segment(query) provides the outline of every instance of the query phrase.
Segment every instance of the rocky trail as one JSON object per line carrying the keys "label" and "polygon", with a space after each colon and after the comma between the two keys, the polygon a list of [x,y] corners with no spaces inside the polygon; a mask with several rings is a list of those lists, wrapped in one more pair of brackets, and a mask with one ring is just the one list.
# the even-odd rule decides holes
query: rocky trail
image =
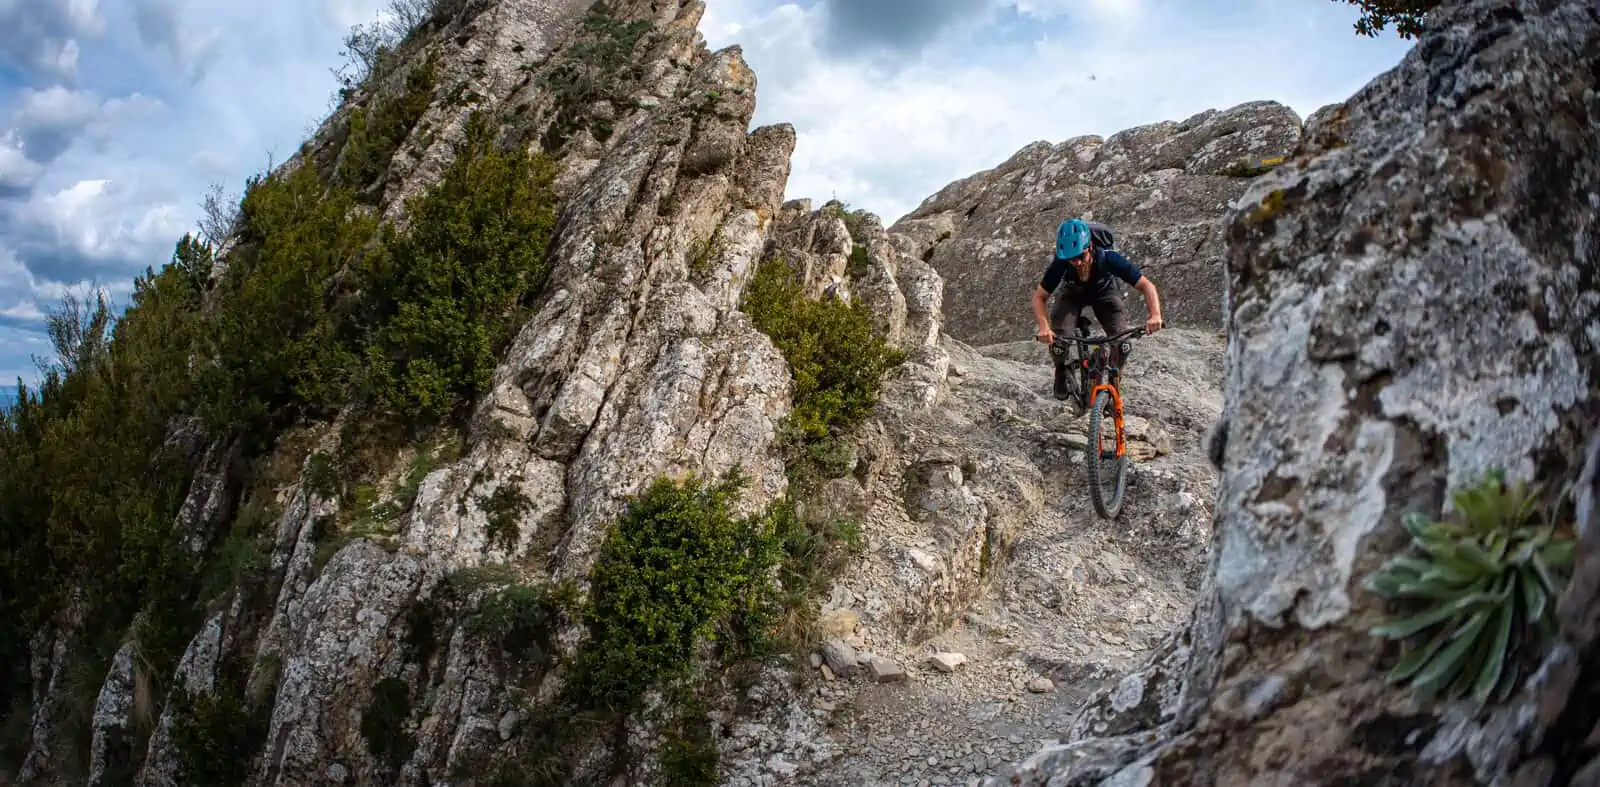
{"label": "rocky trail", "polygon": [[[815,671],[805,701],[828,737],[810,774],[799,768],[792,783],[824,785],[976,785],[1059,739],[1090,694],[1123,676],[1186,615],[1195,592],[1209,535],[1212,476],[1200,443],[1218,408],[1222,340],[1209,332],[1173,329],[1140,341],[1124,378],[1134,454],[1123,512],[1115,522],[1098,517],[1088,500],[1081,455],[1086,422],[1074,405],[1050,397],[1050,370],[1044,348],[1028,341],[974,348],[946,338],[952,366],[945,401],[917,426],[919,434],[936,443],[960,439],[966,451],[989,455],[983,464],[1015,468],[1024,493],[1040,500],[1038,511],[1023,523],[998,577],[954,625],[917,644],[907,644],[872,621],[870,589],[859,605],[845,582],[826,606],[822,626],[830,641],[810,658]],[[869,551],[854,584],[871,587],[887,580],[872,573],[874,561],[890,561]],[[777,776],[787,771],[783,762],[768,762],[766,770]]]}

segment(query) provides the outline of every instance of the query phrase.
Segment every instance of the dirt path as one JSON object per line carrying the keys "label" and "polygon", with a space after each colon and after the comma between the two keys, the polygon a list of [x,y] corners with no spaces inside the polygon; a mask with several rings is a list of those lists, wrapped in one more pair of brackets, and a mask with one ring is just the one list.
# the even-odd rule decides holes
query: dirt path
{"label": "dirt path", "polygon": [[[906,672],[903,681],[878,682],[866,666],[848,679],[820,680],[810,698],[812,714],[825,725],[835,754],[819,764],[816,774],[790,783],[841,785],[968,785],[1051,744],[1089,693],[1121,677],[1185,615],[1191,602],[1209,535],[1212,476],[1200,446],[1202,433],[1220,410],[1220,339],[1211,334],[1172,330],[1143,342],[1125,377],[1129,411],[1148,419],[1131,427],[1143,437],[1145,457],[1130,470],[1125,508],[1117,521],[1099,519],[1089,501],[1073,426],[1083,422],[1073,407],[1049,397],[1049,369],[1037,344],[999,345],[954,355],[958,373],[943,409],[969,445],[1025,458],[1041,470],[1044,510],[1025,526],[999,579],[958,624],[927,642],[914,644],[857,637],[862,653],[891,659]],[[929,655],[960,653],[965,662],[950,673],[929,665]],[[1156,457],[1153,444],[1170,452]]]}

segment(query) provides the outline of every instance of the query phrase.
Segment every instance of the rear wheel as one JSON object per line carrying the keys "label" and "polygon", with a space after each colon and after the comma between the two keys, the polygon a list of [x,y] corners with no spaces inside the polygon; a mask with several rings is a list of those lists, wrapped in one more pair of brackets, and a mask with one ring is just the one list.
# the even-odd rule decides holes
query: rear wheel
{"label": "rear wheel", "polygon": [[1107,411],[1111,408],[1110,392],[1102,391],[1096,394],[1089,416],[1087,442],[1085,453],[1091,499],[1098,514],[1107,520],[1118,517],[1123,496],[1127,463],[1127,455],[1118,456],[1116,451],[1117,437],[1113,414]]}

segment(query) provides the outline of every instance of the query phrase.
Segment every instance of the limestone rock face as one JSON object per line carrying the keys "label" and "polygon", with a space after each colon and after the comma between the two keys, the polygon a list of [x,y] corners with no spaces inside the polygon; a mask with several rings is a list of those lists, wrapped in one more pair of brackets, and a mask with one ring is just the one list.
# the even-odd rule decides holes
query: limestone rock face
{"label": "limestone rock face", "polygon": [[[1228,351],[1216,540],[1206,586],[1180,648],[1161,653],[1143,672],[1169,688],[1180,675],[1179,699],[1137,719],[1106,714],[1121,688],[1091,706],[1066,747],[1044,753],[1006,784],[1353,784],[1385,779],[1421,784],[1556,784],[1593,777],[1593,712],[1577,709],[1596,682],[1594,597],[1600,578],[1591,514],[1596,456],[1600,235],[1600,10],[1591,2],[1474,1],[1443,5],[1405,61],[1346,102],[1313,115],[1289,163],[1252,183],[1227,221]],[[1385,617],[1383,601],[1361,587],[1360,578],[1407,544],[1400,520],[1408,511],[1438,516],[1450,495],[1498,466],[1509,476],[1577,492],[1581,559],[1559,608],[1563,640],[1507,701],[1477,713],[1467,704],[1417,706],[1409,693],[1384,681],[1400,650],[1366,631]],[[1126,694],[1149,693],[1150,681],[1130,676]],[[1514,117],[1531,119],[1521,134],[1504,132]]]}
{"label": "limestone rock face", "polygon": [[[1264,100],[1201,113],[1180,122],[1162,122],[1118,132],[1107,138],[1085,135],[1057,144],[1034,142],[997,167],[950,184],[894,224],[892,230],[914,240],[915,254],[928,261],[947,282],[946,317],[951,336],[977,345],[1022,340],[1034,336],[1029,298],[1053,255],[1055,231],[1061,220],[1078,216],[1106,223],[1116,232],[1116,244],[1163,292],[1163,315],[1170,326],[1220,331],[1223,318],[1223,237],[1219,218],[1252,181],[1242,164],[1282,156],[1297,143],[1301,122],[1292,109]],[[1129,290],[1130,305],[1140,314],[1142,297]]]}

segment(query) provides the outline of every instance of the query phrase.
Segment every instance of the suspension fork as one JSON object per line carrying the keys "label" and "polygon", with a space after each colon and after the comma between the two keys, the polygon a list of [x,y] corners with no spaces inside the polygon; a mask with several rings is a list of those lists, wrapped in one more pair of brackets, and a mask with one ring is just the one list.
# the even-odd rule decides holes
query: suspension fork
{"label": "suspension fork", "polygon": [[[1123,406],[1119,391],[1115,385],[1103,382],[1094,386],[1090,395],[1091,406],[1100,391],[1106,391],[1110,393],[1112,415],[1115,433],[1115,454],[1118,459],[1122,458],[1126,452]],[[1096,453],[1103,453],[1103,447],[1098,443],[1100,437],[1096,436],[1097,445],[1095,447]]]}

